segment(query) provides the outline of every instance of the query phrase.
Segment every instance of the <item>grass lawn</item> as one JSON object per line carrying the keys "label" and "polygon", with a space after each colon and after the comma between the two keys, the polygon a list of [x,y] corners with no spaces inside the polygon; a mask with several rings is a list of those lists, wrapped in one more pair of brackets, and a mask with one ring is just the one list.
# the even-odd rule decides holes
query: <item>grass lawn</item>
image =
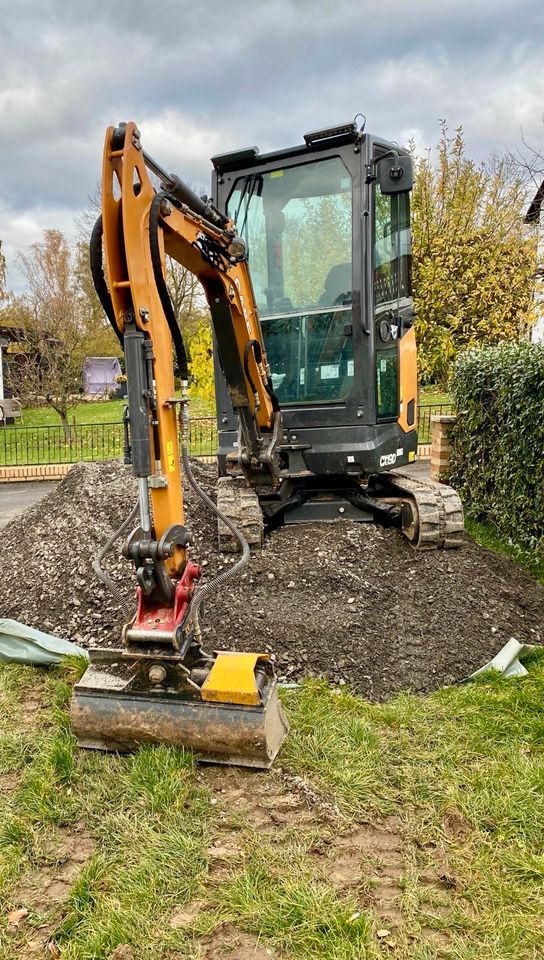
{"label": "grass lawn", "polygon": [[[73,408],[70,415],[71,430],[70,439],[66,441],[59,417],[51,407],[27,408],[24,412],[24,424],[19,423],[0,429],[0,466],[52,463],[71,463],[83,460],[97,460],[108,459],[122,456],[124,439],[122,423],[125,400],[83,402]],[[192,422],[190,437],[190,452],[194,455],[210,455],[215,453],[216,443],[216,431],[214,422],[198,422],[203,418],[214,417],[214,411],[209,403],[199,398],[191,398],[190,411]]]}
{"label": "grass lawn", "polygon": [[168,747],[146,748],[129,757],[80,752],[70,732],[65,710],[76,666],[47,671],[11,665],[0,668],[1,733],[0,738],[0,960],[49,956],[70,960],[169,960],[227,957],[286,960],[357,960],[387,958],[398,960],[528,960],[540,957],[544,938],[544,658],[540,654],[529,661],[529,677],[521,680],[491,679],[441,691],[423,700],[406,694],[379,706],[315,681],[284,695],[292,729],[276,768],[267,774],[196,766],[189,754]]}
{"label": "grass lawn", "polygon": [[441,390],[434,386],[427,386],[425,387],[421,387],[419,393],[419,400],[420,404],[431,404],[435,405],[446,404],[451,404],[451,395],[445,390]]}
{"label": "grass lawn", "polygon": [[[70,412],[69,418],[71,423],[84,424],[121,423],[126,400],[105,400],[103,401],[83,402],[75,405]],[[49,406],[25,408],[23,415],[23,426],[60,426],[60,419],[57,413]],[[191,398],[190,403],[191,416],[195,418],[214,416],[214,408],[206,401],[199,398]],[[17,421],[14,426],[21,425]]]}

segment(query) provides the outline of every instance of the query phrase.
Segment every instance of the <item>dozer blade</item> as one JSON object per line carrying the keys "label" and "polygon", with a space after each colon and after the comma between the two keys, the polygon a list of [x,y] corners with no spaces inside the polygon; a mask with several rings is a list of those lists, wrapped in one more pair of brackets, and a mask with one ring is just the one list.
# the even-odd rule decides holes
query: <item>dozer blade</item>
{"label": "dozer blade", "polygon": [[[191,749],[201,761],[267,769],[271,766],[288,731],[288,725],[278,698],[276,680],[271,665],[262,657],[255,655],[218,654],[201,688],[190,680],[190,673],[170,658],[130,657],[123,650],[91,651],[91,665],[75,687],[70,708],[72,728],[81,746],[89,749],[128,752],[145,743],[166,743]],[[254,665],[259,659],[258,696],[253,697],[246,692],[229,689],[228,674],[239,677],[237,657],[253,658]],[[164,683],[152,685],[148,678],[152,669],[163,669],[168,673]]]}

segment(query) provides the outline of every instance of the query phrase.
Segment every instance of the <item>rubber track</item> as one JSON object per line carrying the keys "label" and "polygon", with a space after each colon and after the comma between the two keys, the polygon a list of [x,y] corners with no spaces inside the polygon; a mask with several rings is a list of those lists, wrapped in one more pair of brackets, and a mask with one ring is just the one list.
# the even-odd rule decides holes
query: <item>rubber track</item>
{"label": "rubber track", "polygon": [[[217,494],[217,506],[241,531],[252,549],[261,549],[263,542],[263,532],[264,528],[263,517],[257,494],[252,488],[248,487],[244,478],[220,477],[218,481]],[[219,520],[218,527],[219,549],[223,552],[235,553],[240,551],[240,544],[226,525]]]}
{"label": "rubber track", "polygon": [[399,495],[402,499],[409,498],[416,505],[419,521],[418,539],[411,544],[417,549],[427,550],[444,548],[449,549],[459,548],[464,543],[464,519],[463,508],[460,498],[454,489],[446,485],[430,480],[417,479],[412,476],[394,472],[396,474],[379,474],[379,480],[393,493]]}

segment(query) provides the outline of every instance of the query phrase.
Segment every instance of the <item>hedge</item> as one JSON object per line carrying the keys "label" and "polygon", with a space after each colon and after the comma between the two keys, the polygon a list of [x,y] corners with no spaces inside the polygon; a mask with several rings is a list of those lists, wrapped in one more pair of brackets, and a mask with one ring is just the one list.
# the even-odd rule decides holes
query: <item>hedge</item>
{"label": "hedge", "polygon": [[458,358],[452,380],[452,394],[458,417],[451,435],[453,449],[450,471],[450,481],[458,490],[463,500],[467,514],[475,519],[492,523],[501,535],[524,547],[534,551],[544,560],[544,345],[522,342],[471,349]]}

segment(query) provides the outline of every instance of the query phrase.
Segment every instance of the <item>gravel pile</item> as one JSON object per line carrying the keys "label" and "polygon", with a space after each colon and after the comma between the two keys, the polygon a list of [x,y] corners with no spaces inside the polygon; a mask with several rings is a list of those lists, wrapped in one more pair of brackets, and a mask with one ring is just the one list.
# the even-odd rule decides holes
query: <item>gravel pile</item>
{"label": "gravel pile", "polygon": [[[207,605],[203,624],[207,648],[272,651],[276,654],[279,676],[293,681],[308,675],[324,676],[336,683],[345,682],[371,699],[381,699],[403,688],[423,693],[461,678],[490,659],[511,636],[522,642],[540,643],[543,637],[544,588],[512,561],[486,551],[468,539],[463,550],[416,553],[397,532],[370,524],[339,523],[279,528],[239,579]],[[59,487],[4,529],[0,549],[0,613],[87,645],[100,644],[118,645],[123,617],[111,596],[91,572],[90,565],[99,548],[132,509],[137,489],[128,468],[114,462],[76,466]],[[191,491],[186,493],[186,523],[194,538],[191,557],[202,564],[207,577],[234,560],[218,554],[215,520]],[[105,566],[130,600],[135,587],[132,569],[115,548]],[[215,466],[197,463],[194,470],[211,495],[215,487]]]}

